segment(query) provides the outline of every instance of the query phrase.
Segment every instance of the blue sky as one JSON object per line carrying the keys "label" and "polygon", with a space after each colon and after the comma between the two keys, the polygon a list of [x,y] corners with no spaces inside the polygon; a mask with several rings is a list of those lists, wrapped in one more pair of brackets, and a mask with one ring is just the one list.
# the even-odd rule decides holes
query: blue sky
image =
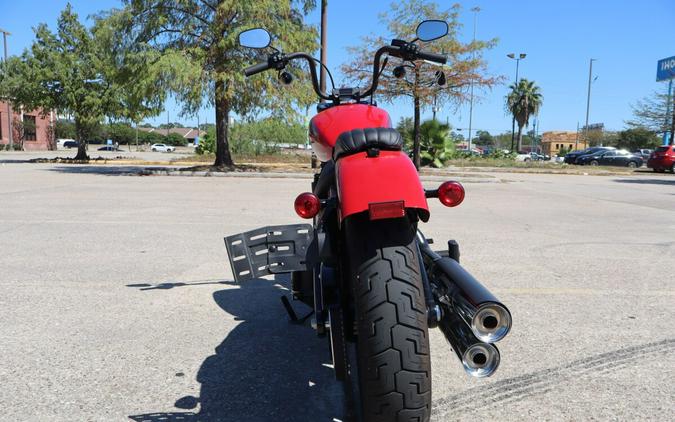
{"label": "blue sky", "polygon": [[[590,123],[604,123],[607,129],[620,130],[631,114],[630,103],[655,90],[666,90],[665,83],[655,83],[656,60],[675,55],[675,0],[570,0],[558,1],[524,0],[515,1],[484,0],[461,3],[463,8],[460,19],[464,25],[461,35],[462,41],[470,41],[473,27],[473,16],[469,9],[479,5],[477,32],[478,39],[500,38],[497,47],[485,54],[491,74],[506,76],[509,84],[515,77],[515,62],[506,57],[506,53],[528,53],[520,65],[520,76],[536,81],[544,95],[544,104],[539,117],[539,130],[575,130],[578,122],[584,125],[589,58],[595,58],[593,76],[597,78],[592,87]],[[359,43],[359,37],[370,33],[385,34],[377,15],[388,8],[390,1],[329,0],[328,65],[332,69],[349,60],[345,47]],[[32,28],[42,21],[54,27],[57,16],[66,4],[65,0],[11,2],[3,0],[0,9],[0,27],[12,33],[8,40],[9,54],[17,54],[30,45],[34,37]],[[480,103],[474,107],[473,128],[498,133],[510,131],[511,119],[505,115],[503,104],[507,88],[507,84],[480,93]],[[74,0],[70,2],[82,18],[101,10],[121,5],[117,0]],[[467,104],[457,108],[450,106],[440,111],[437,118],[448,121],[456,128],[468,128],[469,109]],[[412,105],[404,100],[391,105],[383,104],[395,122],[402,116],[412,116]],[[195,117],[174,118],[181,108],[173,103],[168,103],[171,119],[191,124],[197,122]],[[215,113],[206,107],[200,114],[200,120],[213,122]],[[319,24],[318,9],[308,17],[309,22]],[[165,113],[150,122],[157,123],[166,122]],[[430,117],[431,111],[427,110],[423,116]]]}

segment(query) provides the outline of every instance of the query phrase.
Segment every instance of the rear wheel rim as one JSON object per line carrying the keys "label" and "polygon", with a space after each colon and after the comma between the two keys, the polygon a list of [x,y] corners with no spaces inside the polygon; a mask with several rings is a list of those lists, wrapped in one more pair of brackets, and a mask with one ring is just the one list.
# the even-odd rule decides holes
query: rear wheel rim
{"label": "rear wheel rim", "polygon": [[596,161],[591,161],[590,165],[591,164],[593,166],[597,166],[599,163]]}
{"label": "rear wheel rim", "polygon": [[635,162],[629,162],[628,167],[632,168],[636,168],[637,166]]}

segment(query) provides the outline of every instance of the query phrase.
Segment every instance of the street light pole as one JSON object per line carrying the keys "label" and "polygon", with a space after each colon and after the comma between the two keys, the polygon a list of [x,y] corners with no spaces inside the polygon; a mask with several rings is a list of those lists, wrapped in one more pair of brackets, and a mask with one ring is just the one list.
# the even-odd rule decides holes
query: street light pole
{"label": "street light pole", "polygon": [[[506,55],[511,59],[517,60],[516,61],[516,67],[515,86],[517,90],[518,84],[519,62],[521,60],[525,58],[526,57],[526,53],[520,53],[518,58],[516,58],[514,53],[510,53]],[[512,134],[511,147],[511,151],[513,151],[515,138],[515,114],[512,118]]]}
{"label": "street light pole", "polygon": [[[327,62],[327,0],[321,0],[321,31],[320,36],[321,40],[320,60],[325,66]],[[323,93],[326,89],[326,70],[324,66],[320,66],[320,88]]]}
{"label": "street light pole", "polygon": [[[472,149],[472,117],[474,97],[474,83],[473,78],[471,78],[470,85],[470,108],[469,121],[468,136],[469,138],[468,143],[468,147],[470,153]],[[480,7],[475,7],[470,10],[474,12],[473,38],[473,44],[475,44],[476,38],[477,14],[480,10]],[[475,59],[475,49],[473,55]]]}
{"label": "street light pole", "polygon": [[592,76],[593,61],[597,60],[590,58],[589,70],[588,85],[587,98],[586,119],[585,118],[584,136],[585,140],[588,144],[588,131],[589,121],[590,103]]}
{"label": "street light pole", "polygon": [[[11,106],[8,98],[7,107],[7,115],[9,134],[9,146],[10,150],[13,150],[13,136],[12,119],[12,115]],[[0,28],[0,33],[1,31],[3,35],[4,53],[4,60],[5,66],[7,63],[8,56],[7,41],[7,37],[10,33]]]}

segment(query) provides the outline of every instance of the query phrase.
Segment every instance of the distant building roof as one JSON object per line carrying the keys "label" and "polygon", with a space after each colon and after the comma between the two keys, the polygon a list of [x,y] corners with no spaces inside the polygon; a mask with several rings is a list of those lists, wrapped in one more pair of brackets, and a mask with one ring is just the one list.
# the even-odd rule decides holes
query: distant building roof
{"label": "distant building roof", "polygon": [[575,142],[577,139],[577,131],[549,131],[542,134],[542,143],[553,142]]}
{"label": "distant building roof", "polygon": [[178,134],[187,139],[193,139],[197,136],[202,137],[207,133],[204,131],[199,131],[195,128],[174,128],[166,129],[147,127],[139,127],[138,129],[145,132],[157,133],[164,136],[168,136],[169,134],[174,133]]}

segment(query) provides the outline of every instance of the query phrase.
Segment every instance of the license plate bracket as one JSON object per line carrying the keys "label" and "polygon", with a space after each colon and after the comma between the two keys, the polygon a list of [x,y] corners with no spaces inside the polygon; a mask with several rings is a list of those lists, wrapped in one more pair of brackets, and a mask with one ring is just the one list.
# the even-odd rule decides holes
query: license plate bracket
{"label": "license plate bracket", "polygon": [[230,264],[236,282],[246,281],[267,275],[307,270],[310,266],[310,258],[314,236],[314,231],[312,226],[308,224],[268,226],[230,236],[224,238]]}

